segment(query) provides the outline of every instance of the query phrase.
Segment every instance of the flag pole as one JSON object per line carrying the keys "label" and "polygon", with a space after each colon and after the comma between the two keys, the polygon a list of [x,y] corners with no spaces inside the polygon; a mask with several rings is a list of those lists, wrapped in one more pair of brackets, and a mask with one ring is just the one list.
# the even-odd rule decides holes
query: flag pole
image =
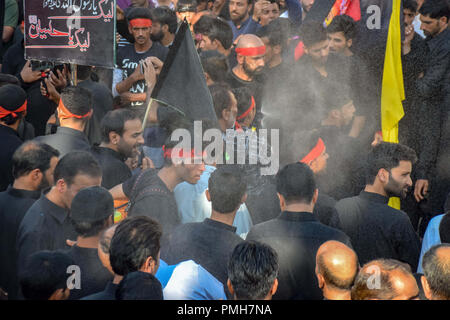
{"label": "flag pole", "polygon": [[144,130],[146,126],[149,113],[149,111],[150,111],[153,100],[153,98],[150,98],[149,102],[147,106],[145,114],[142,125],[142,131]]}

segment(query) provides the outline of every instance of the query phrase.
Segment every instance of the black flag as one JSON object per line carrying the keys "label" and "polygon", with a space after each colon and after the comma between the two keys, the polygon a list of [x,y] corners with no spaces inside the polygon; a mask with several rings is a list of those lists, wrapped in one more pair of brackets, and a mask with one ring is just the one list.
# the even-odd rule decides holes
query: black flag
{"label": "black flag", "polygon": [[337,0],[316,0],[307,14],[306,13],[305,21],[309,21],[311,20],[323,22],[327,17],[333,6],[336,1]]}
{"label": "black flag", "polygon": [[175,109],[191,120],[211,119],[217,121],[212,98],[208,88],[199,57],[187,22],[183,22],[180,27],[170,48],[159,77],[151,96],[155,100]]}

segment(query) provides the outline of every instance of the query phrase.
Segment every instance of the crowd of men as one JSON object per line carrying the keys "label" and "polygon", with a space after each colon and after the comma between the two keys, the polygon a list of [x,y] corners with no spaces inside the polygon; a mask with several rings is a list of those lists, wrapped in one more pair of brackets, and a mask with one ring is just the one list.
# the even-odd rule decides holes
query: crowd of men
{"label": "crowd of men", "polygon": [[[59,67],[41,70],[24,58],[22,1],[6,0],[0,7],[2,31],[0,91],[0,299],[17,300],[227,300],[324,300],[450,300],[450,3],[446,0],[403,0],[402,62],[405,92],[404,115],[399,124],[399,144],[384,142],[381,131],[379,84],[383,66],[371,60],[371,48],[365,45],[361,23],[346,15],[336,16],[326,28],[322,21],[306,20],[315,0],[177,0],[117,0],[117,48],[116,67],[111,73],[93,66]],[[189,22],[217,119],[189,119],[174,109],[149,99],[182,21]],[[215,129],[221,133],[227,148],[231,143],[236,157],[224,150],[223,161],[205,162],[206,147],[182,149],[171,136],[175,129],[186,129],[194,146],[197,139],[194,120],[201,121],[202,130]],[[275,175],[262,175],[265,163],[248,161],[268,147],[281,164]],[[252,150],[249,135],[262,129],[271,129],[269,138],[258,135],[258,150]],[[229,140],[229,131],[246,136],[244,145]],[[387,203],[394,197],[401,198],[400,211]],[[228,162],[243,153],[246,164]]]}

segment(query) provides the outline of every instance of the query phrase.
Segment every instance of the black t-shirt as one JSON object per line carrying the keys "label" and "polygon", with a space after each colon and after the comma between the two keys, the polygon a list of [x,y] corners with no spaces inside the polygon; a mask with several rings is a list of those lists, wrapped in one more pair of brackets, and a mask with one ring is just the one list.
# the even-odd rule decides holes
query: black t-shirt
{"label": "black t-shirt", "polygon": [[106,189],[110,189],[117,185],[122,183],[133,176],[129,167],[125,163],[126,158],[122,156],[117,152],[109,148],[102,147],[98,146],[93,146],[91,151],[94,156],[98,161],[102,169],[103,176],[102,181],[102,186],[106,188]]}
{"label": "black t-shirt", "polygon": [[156,220],[162,225],[164,239],[173,229],[181,223],[175,198],[173,192],[169,190],[163,181],[157,176],[158,171],[154,169],[149,169],[137,174],[136,174],[123,183],[123,191],[130,200],[132,204],[127,216],[146,216]]}
{"label": "black t-shirt", "polygon": [[[153,42],[151,48],[145,52],[137,53],[134,44],[130,44],[119,48],[116,60],[117,66],[123,70],[123,79],[128,78],[135,70],[139,66],[139,62],[151,56],[155,56],[164,62],[168,52],[168,48],[164,47],[158,42]],[[129,91],[133,93],[143,93],[147,91],[145,80],[140,80],[133,84]],[[142,105],[143,101],[131,104],[134,105]]]}
{"label": "black t-shirt", "polygon": [[81,298],[98,292],[104,289],[108,282],[112,281],[113,276],[102,264],[98,256],[98,250],[95,248],[82,248],[75,245],[67,251],[68,255],[73,259],[75,263],[80,269],[80,288],[74,288],[70,290],[69,300],[77,300]]}

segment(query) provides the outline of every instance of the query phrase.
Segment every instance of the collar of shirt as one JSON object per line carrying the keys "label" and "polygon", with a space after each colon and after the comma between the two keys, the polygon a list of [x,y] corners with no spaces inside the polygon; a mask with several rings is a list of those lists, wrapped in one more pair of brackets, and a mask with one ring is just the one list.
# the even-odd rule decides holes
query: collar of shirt
{"label": "collar of shirt", "polygon": [[84,133],[81,131],[67,127],[63,127],[59,126],[57,129],[56,134],[60,134],[73,136],[85,141],[85,142],[89,144],[88,140]]}
{"label": "collar of shirt", "polygon": [[14,188],[10,185],[7,190],[7,193],[12,196],[14,197],[21,198],[26,198],[39,199],[41,195],[41,191],[33,191],[20,189],[16,189]]}
{"label": "collar of shirt", "polygon": [[17,131],[7,126],[3,125],[0,124],[0,135],[3,132],[5,134],[13,136],[19,137],[19,135]]}
{"label": "collar of shirt", "polygon": [[361,192],[359,196],[363,199],[370,201],[376,202],[384,204],[388,204],[389,200],[389,198],[379,194],[370,192],[367,192],[363,190]]}
{"label": "collar of shirt", "polygon": [[279,219],[284,220],[296,221],[307,222],[313,222],[318,221],[318,218],[313,213],[309,212],[300,212],[284,211],[280,214]]}
{"label": "collar of shirt", "polygon": [[235,233],[237,228],[233,226],[228,225],[224,223],[210,219],[211,218],[206,218],[204,221],[204,223],[215,228],[221,229],[225,230],[230,231],[233,233]]}
{"label": "collar of shirt", "polygon": [[235,29],[240,30],[245,29],[250,23],[252,19],[252,17],[253,16],[249,15],[249,18],[241,23],[240,27],[238,29],[234,23],[233,21],[232,24],[233,25]]}
{"label": "collar of shirt", "polygon": [[40,199],[41,201],[41,207],[44,212],[49,214],[55,218],[61,225],[68,216],[69,212],[69,211],[57,205],[52,202],[44,195],[42,195]]}
{"label": "collar of shirt", "polygon": [[127,158],[121,155],[121,154],[114,150],[110,148],[105,147],[101,147],[97,145],[92,148],[100,154],[105,155],[107,155],[113,157],[123,162],[125,162]]}
{"label": "collar of shirt", "polygon": [[450,42],[450,31],[448,28],[446,29],[436,36],[428,40],[427,43],[430,50],[433,51],[437,48],[448,42]]}

